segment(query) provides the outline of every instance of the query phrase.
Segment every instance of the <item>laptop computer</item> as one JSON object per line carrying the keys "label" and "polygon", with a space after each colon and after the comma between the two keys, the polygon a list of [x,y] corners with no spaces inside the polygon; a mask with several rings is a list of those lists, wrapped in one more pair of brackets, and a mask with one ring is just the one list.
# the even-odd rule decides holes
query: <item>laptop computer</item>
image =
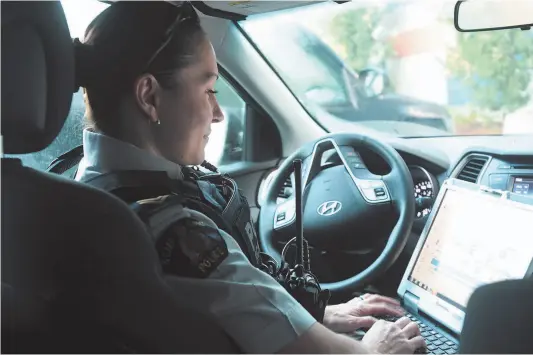
{"label": "laptop computer", "polygon": [[403,306],[407,311],[410,318],[418,323],[423,336],[426,340],[428,353],[443,354],[457,353],[466,307],[470,296],[476,288],[482,285],[508,279],[519,279],[532,276],[533,270],[533,198],[504,191],[494,190],[474,184],[450,178],[443,184],[402,279],[397,292]]}

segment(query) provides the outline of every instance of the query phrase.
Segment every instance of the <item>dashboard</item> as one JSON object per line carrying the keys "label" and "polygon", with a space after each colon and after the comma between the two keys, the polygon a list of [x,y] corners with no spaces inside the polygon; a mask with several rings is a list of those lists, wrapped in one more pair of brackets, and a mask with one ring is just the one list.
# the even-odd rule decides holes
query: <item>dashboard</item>
{"label": "dashboard", "polygon": [[497,190],[509,191],[516,194],[525,195],[533,197],[533,157],[513,156],[502,156],[497,154],[483,153],[474,153],[465,157],[452,174],[458,178],[485,186]]}
{"label": "dashboard", "polygon": [[[420,232],[424,227],[442,183],[448,178],[452,177],[485,186],[492,189],[501,190],[533,197],[533,140],[531,136],[515,137],[504,136],[458,137],[440,137],[413,139],[394,139],[389,142],[400,154],[408,166],[412,176],[414,188],[413,194],[416,207],[413,232]],[[386,175],[389,170],[387,164],[376,154],[371,151],[358,150],[362,159],[369,170],[375,174]],[[321,164],[323,169],[340,164],[340,158],[333,151],[324,153]],[[278,197],[278,202],[282,203],[291,197],[294,178],[290,176]],[[261,190],[264,190],[272,176],[270,176],[261,184],[258,204],[261,205]],[[304,159],[304,170],[306,163]]]}

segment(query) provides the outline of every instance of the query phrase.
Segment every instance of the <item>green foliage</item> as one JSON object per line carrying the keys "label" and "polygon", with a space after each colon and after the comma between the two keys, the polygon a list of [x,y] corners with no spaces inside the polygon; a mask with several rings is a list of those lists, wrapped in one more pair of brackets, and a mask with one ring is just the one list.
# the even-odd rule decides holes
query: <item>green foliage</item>
{"label": "green foliage", "polygon": [[390,46],[381,42],[377,42],[372,36],[373,31],[377,28],[380,19],[384,11],[384,7],[371,7],[367,8],[362,8],[344,12],[334,17],[330,25],[330,32],[337,44],[343,46],[346,52],[345,61],[352,69],[357,71],[367,67],[373,57],[381,58],[380,63],[384,59],[391,55],[392,50]]}
{"label": "green foliage", "polygon": [[[530,96],[526,91],[532,78],[533,62],[533,35],[529,32],[514,30],[495,31],[470,33],[457,33],[458,42],[456,48],[451,48],[446,64],[450,74],[460,80],[464,86],[472,90],[473,96],[472,104],[491,110],[509,112],[523,106],[529,102]],[[371,61],[377,57],[379,62],[373,64],[382,65],[385,60],[393,55],[390,44],[376,41],[371,35],[377,27],[386,7],[371,6],[344,12],[334,17],[330,24],[330,31],[334,42],[345,50],[345,55],[341,55],[347,64],[355,70],[359,70],[369,65]],[[454,25],[449,21],[449,27]]]}
{"label": "green foliage", "polygon": [[531,97],[526,91],[531,79],[531,71],[533,67],[533,38],[530,33],[514,30],[496,31],[458,34],[458,46],[456,50],[451,52],[448,57],[448,67],[453,75],[462,81],[465,85],[473,90],[475,102],[482,107],[492,110],[512,111],[526,104]]}

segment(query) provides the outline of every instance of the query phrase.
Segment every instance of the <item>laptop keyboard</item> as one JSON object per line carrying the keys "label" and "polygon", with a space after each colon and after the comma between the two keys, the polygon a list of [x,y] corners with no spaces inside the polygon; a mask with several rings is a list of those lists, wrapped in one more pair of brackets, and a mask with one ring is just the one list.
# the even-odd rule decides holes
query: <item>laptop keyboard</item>
{"label": "laptop keyboard", "polygon": [[[414,354],[457,354],[459,345],[455,340],[449,338],[431,325],[426,323],[421,319],[409,313],[405,315],[418,324],[422,335],[426,341],[427,349],[418,349]],[[393,322],[400,318],[398,317],[375,317],[378,318]]]}

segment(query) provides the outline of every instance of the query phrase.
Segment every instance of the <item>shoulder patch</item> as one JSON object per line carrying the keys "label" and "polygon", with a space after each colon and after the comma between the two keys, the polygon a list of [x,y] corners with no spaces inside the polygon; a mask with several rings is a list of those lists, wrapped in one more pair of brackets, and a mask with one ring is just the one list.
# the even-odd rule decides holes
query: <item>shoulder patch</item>
{"label": "shoulder patch", "polygon": [[226,243],[218,229],[214,228],[203,222],[188,218],[185,218],[175,223],[169,227],[158,241],[156,245],[163,268],[165,272],[180,276],[199,278],[206,278],[226,259],[229,253]]}

